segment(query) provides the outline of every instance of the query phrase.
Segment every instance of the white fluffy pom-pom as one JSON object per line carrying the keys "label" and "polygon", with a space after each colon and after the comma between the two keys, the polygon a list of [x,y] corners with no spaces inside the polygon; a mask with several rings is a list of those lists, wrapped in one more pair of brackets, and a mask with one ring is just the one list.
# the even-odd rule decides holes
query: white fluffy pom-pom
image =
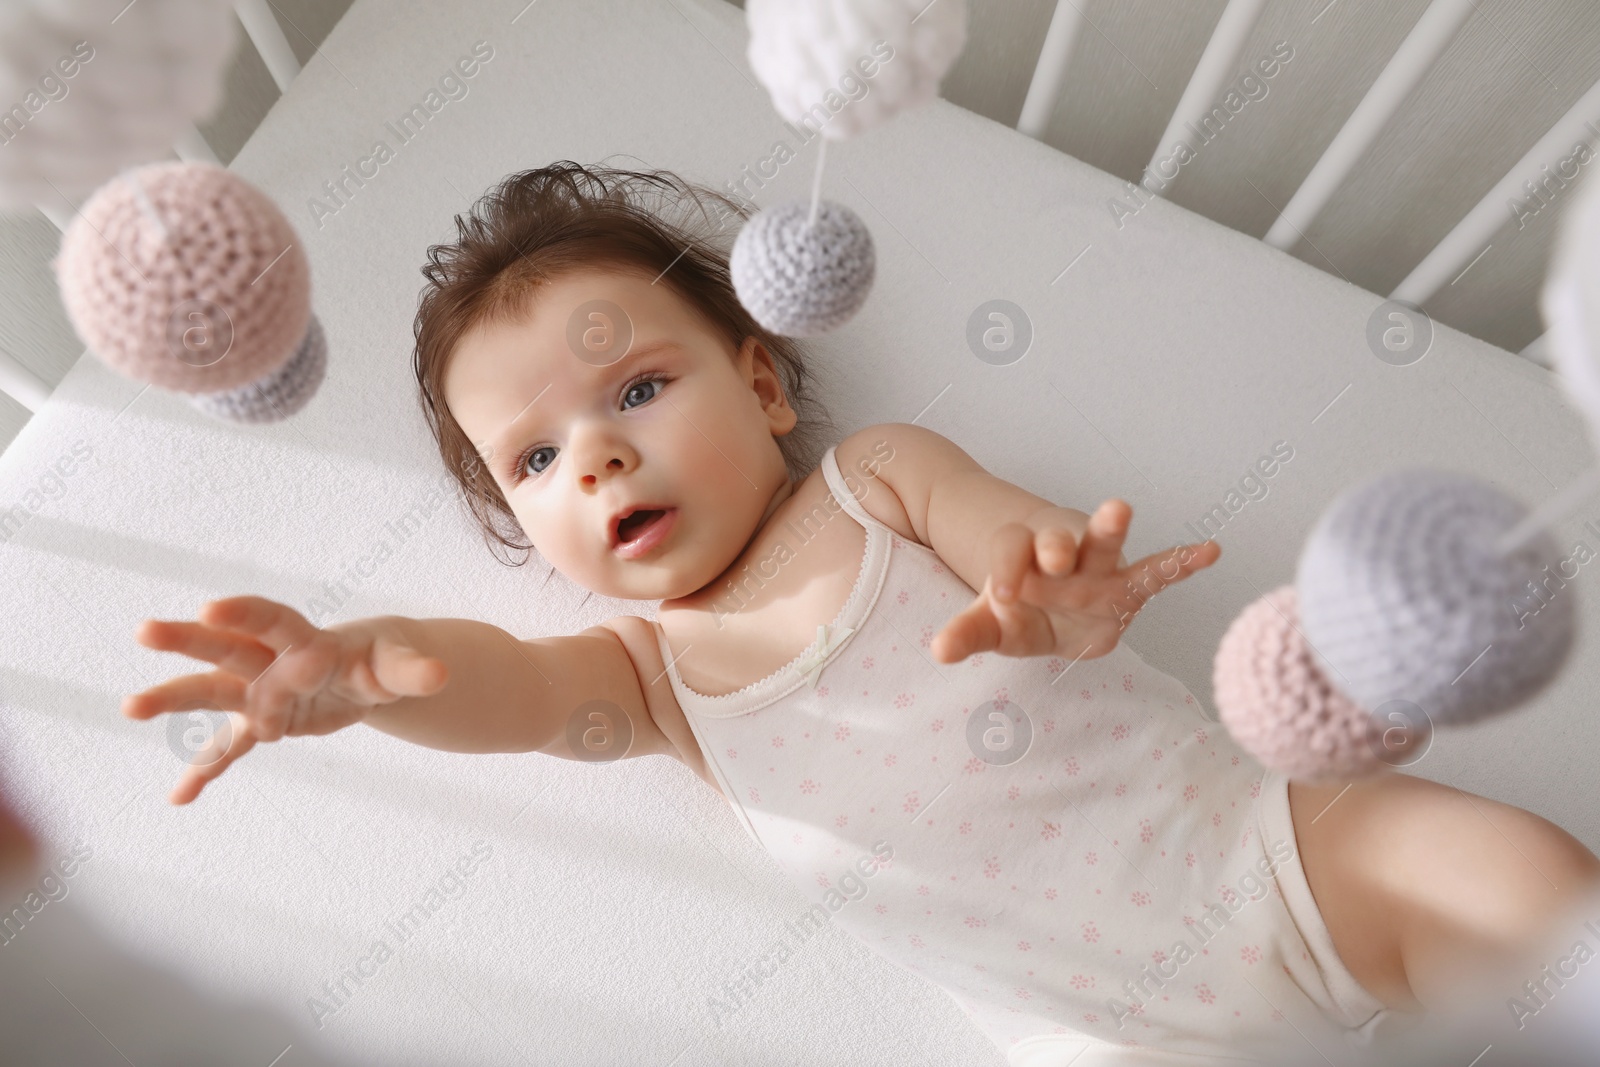
{"label": "white fluffy pom-pom", "polygon": [[747,57],[782,118],[797,124],[808,118],[831,141],[853,136],[937,95],[938,84],[965,45],[967,14],[964,0],[802,0],[746,0],[746,15],[750,34]]}
{"label": "white fluffy pom-pom", "polygon": [[0,208],[19,209],[39,204],[66,210],[62,195],[75,205],[125,167],[165,158],[189,124],[209,116],[221,103],[223,73],[238,40],[232,7],[223,0],[37,0],[5,0],[0,11]]}

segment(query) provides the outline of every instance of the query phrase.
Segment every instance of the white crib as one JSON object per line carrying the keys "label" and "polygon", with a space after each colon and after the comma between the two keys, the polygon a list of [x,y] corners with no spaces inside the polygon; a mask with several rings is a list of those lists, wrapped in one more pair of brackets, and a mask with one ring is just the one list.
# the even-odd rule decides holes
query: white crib
{"label": "white crib", "polygon": [[[537,559],[522,573],[496,564],[459,508],[436,506],[445,474],[416,409],[411,328],[426,246],[454,237],[453,217],[505,174],[560,159],[668,169],[718,189],[788,134],[745,64],[743,15],[720,0],[487,0],[469,5],[357,0],[272,110],[230,166],[278,201],[304,238],[330,367],[317,398],[284,424],[236,427],[81,358],[54,389],[32,383],[37,412],[0,457],[0,577],[12,600],[0,661],[0,750],[8,791],[54,849],[94,846],[70,892],[141,952],[204,976],[215,993],[270,1001],[331,1052],[367,1062],[428,1064],[821,1062],[974,1064],[1004,1060],[945,997],[844,936],[818,937],[725,1026],[713,1024],[706,999],[760,958],[804,901],[705,784],[676,762],[640,758],[597,767],[525,755],[463,755],[418,748],[363,728],[259,747],[183,810],[164,802],[185,756],[159,725],[121,719],[119,699],[191,668],[131,639],[143,618],[188,619],[205,599],[255,592],[306,610],[338,588],[336,620],[381,614],[473,617],[525,636],[570,632],[654,606],[589,597]],[[1226,520],[1219,563],[1147,607],[1123,639],[1210,706],[1211,655],[1243,605],[1290,579],[1309,528],[1337,491],[1405,461],[1468,470],[1534,502],[1556,495],[1594,465],[1586,428],[1545,369],[1436,316],[1426,357],[1398,366],[1368,348],[1367,328],[1391,296],[1431,307],[1490,267],[1501,185],[1555,168],[1596,94],[1480,177],[1476,202],[1379,289],[1349,284],[1319,261],[1363,166],[1428,82],[1453,31],[1494,35],[1495,0],[1407,0],[1389,50],[1363,55],[1370,77],[1298,174],[1261,186],[1276,209],[1184,206],[1225,181],[1251,142],[1248,107],[1161,196],[1128,190],[1164,130],[1200,121],[1232,74],[1270,52],[1282,18],[1329,27],[1377,0],[1206,0],[1171,16],[1206,28],[1183,74],[1157,79],[1177,101],[1144,117],[1137,153],[1085,123],[1103,67],[1133,46],[1121,4],[1065,0],[975,12],[972,42],[946,93],[1016,117],[1022,132],[941,100],[829,150],[823,195],[851,206],[874,231],[879,277],[860,315],[811,347],[827,407],[841,430],[912,420],[952,438],[996,476],[1083,510],[1116,495],[1135,507],[1128,558],[1192,539],[1186,527],[1240,491],[1257,458],[1285,441],[1296,457]],[[1583,649],[1532,708],[1442,735],[1413,772],[1538,812],[1600,850],[1592,782],[1600,660]],[[477,40],[494,48],[470,89],[321,226],[307,204]],[[463,855],[490,857],[395,959],[368,974],[374,941]],[[975,309],[1002,297],[1027,310],[1034,347],[1007,367],[977,361],[964,335]],[[803,161],[753,192],[762,206],[810,193]],[[307,1008],[328,984],[360,970],[330,1017]],[[1586,572],[1573,581],[1590,642],[1600,625]],[[992,47],[1035,23],[1022,63]],[[1595,537],[1581,514],[1558,525],[1562,545]],[[1107,92],[1141,94],[1132,64]],[[1550,227],[1566,193],[1536,220]]]}

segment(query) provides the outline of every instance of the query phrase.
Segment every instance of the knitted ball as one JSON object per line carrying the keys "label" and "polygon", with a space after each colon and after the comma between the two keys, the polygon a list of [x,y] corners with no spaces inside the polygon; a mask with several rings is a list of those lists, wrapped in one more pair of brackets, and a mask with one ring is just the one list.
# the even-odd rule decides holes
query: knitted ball
{"label": "knitted ball", "polygon": [[746,55],[756,76],[768,90],[778,113],[791,123],[807,122],[830,140],[840,140],[862,132],[901,111],[935,98],[940,80],[965,46],[967,14],[964,0],[822,0],[747,0],[745,6],[749,37]]}
{"label": "knitted ball", "polygon": [[1549,330],[1549,346],[1558,378],[1573,403],[1587,417],[1592,442],[1600,450],[1600,183],[1582,183],[1562,221],[1547,279],[1541,294],[1541,308]]}
{"label": "knitted ball", "polygon": [[812,336],[832,330],[852,317],[865,302],[875,276],[875,253],[871,233],[852,210],[831,201],[819,202],[816,222],[808,228],[809,201],[794,201],[760,211],[741,228],[730,257],[731,276],[740,302],[766,328],[781,335]]}
{"label": "knitted ball", "polygon": [[168,157],[173,144],[190,125],[212,114],[223,100],[223,77],[238,42],[237,19],[225,0],[9,0],[0,4],[0,107],[9,108],[4,150],[0,152],[0,208],[15,210],[41,204],[67,211],[122,168]]}
{"label": "knitted ball", "polygon": [[212,164],[171,162],[146,165],[119,176],[98,189],[66,231],[54,266],[63,302],[80,339],[106,364],[127,377],[183,393],[217,392],[262,379],[290,360],[305,337],[311,308],[309,265],[293,227],[270,198],[233,172]]}
{"label": "knitted ball", "polygon": [[1438,725],[1467,722],[1513,707],[1534,695],[1558,673],[1574,641],[1576,593],[1558,573],[1561,557],[1547,532],[1502,559],[1493,551],[1496,540],[1526,515],[1526,507],[1489,484],[1466,474],[1420,468],[1393,471],[1340,494],[1320,519],[1301,554],[1296,581],[1306,636],[1333,683],[1363,707],[1376,708],[1392,698],[1413,701]]}
{"label": "knitted ball", "polygon": [[191,396],[191,404],[216,417],[244,423],[261,423],[284,419],[298,412],[313,396],[325,376],[327,357],[326,337],[315,314],[310,317],[307,333],[294,357],[286,364],[263,379],[231,390]]}
{"label": "knitted ball", "polygon": [[1383,729],[1372,716],[1331,685],[1314,660],[1300,631],[1295,586],[1285,585],[1252,602],[1230,625],[1215,655],[1213,685],[1220,719],[1232,738],[1264,766],[1295,780],[1322,783],[1368,776],[1386,768],[1382,749]]}

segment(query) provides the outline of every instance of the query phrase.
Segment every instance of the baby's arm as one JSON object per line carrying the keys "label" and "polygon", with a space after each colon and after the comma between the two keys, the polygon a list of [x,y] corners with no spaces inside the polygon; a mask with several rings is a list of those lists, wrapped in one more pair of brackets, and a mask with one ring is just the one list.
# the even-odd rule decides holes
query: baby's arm
{"label": "baby's arm", "polygon": [[257,743],[292,735],[324,735],[359,721],[418,744],[458,752],[540,752],[572,759],[595,761],[675,751],[657,726],[641,686],[634,658],[654,650],[646,641],[648,622],[624,616],[572,636],[520,640],[493,625],[464,619],[365,618],[319,630],[286,604],[244,595],[204,605],[199,622],[147,620],[136,633],[139,642],[153,649],[179,652],[217,665],[215,670],[175,678],[125,699],[123,713],[138,720],[202,707],[229,711],[229,730],[219,730],[186,770],[170,799],[185,804]]}
{"label": "baby's arm", "polygon": [[[519,639],[492,624],[460,618],[415,619],[399,616],[380,616],[337,625],[328,629],[386,636],[447,664],[449,681],[434,695],[407,697],[370,709],[365,724],[413,743],[447,751],[477,753],[534,751],[569,759],[594,759],[610,729],[633,738],[628,757],[673,751],[650,717],[631,656],[609,624],[601,624],[571,636]],[[591,742],[585,753],[575,753],[569,743],[568,723],[578,714]]]}
{"label": "baby's arm", "polygon": [[936,660],[949,663],[992,648],[1011,656],[1058,655],[1073,659],[1107,655],[1148,597],[1217,560],[1221,549],[1214,542],[1181,546],[1128,563],[1121,553],[1132,510],[1123,500],[1106,500],[1093,515],[1059,506],[989,474],[959,447],[936,433],[911,424],[883,424],[852,434],[837,449],[838,461],[881,481],[893,492],[920,541],[935,551],[978,596],[935,636],[931,650]]}
{"label": "baby's arm", "polygon": [[951,440],[915,424],[894,423],[869,427],[840,444],[841,463],[852,442],[887,442],[893,457],[880,463],[878,476],[897,495],[920,542],[933,549],[970,588],[981,591],[992,572],[991,542],[996,531],[1010,523],[1020,523],[1035,531],[1065,528],[1080,542],[1091,516],[1081,510],[1060,506],[991,474]]}

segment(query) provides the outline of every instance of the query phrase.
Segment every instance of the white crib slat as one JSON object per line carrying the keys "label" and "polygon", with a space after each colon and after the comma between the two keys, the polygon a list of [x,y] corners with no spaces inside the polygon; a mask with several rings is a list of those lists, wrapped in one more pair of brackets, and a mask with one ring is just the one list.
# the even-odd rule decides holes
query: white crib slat
{"label": "white crib slat", "polygon": [[7,353],[0,352],[0,390],[32,412],[37,412],[49,397],[51,390],[48,385]]}
{"label": "white crib slat", "polygon": [[1152,183],[1158,192],[1165,192],[1166,178],[1156,168],[1158,163],[1169,156],[1176,141],[1189,139],[1186,135],[1187,124],[1200,122],[1216,103],[1225,84],[1237,73],[1237,65],[1247,40],[1259,19],[1266,0],[1229,0],[1180,100],[1156,146],[1153,156],[1146,170],[1159,180]]}
{"label": "white crib slat", "polygon": [[1286,250],[1298,240],[1408,96],[1439,57],[1476,7],[1475,0],[1433,0],[1276,220],[1263,240],[1274,247]]}
{"label": "white crib slat", "polygon": [[183,130],[174,146],[174,150],[181,160],[188,162],[205,162],[220,165],[220,160],[197,127],[191,123]]}
{"label": "white crib slat", "polygon": [[[1600,82],[1596,83],[1500,180],[1395,289],[1390,297],[1420,305],[1451,281],[1485,248],[1494,234],[1513,215],[1507,202],[1529,200],[1523,183],[1531,181],[1537,187],[1545,177],[1545,169],[1556,164],[1573,151],[1574,144],[1593,140],[1589,124],[1600,111]],[[1553,197],[1561,186],[1583,178],[1560,179],[1554,188],[1544,188]],[[1532,206],[1542,208],[1542,201],[1535,199]]]}
{"label": "white crib slat", "polygon": [[234,0],[234,8],[241,23],[264,62],[281,93],[286,91],[300,71],[300,64],[266,0]]}
{"label": "white crib slat", "polygon": [[64,211],[46,203],[40,203],[36,206],[44,216],[61,231],[65,232],[76,211],[72,210]]}
{"label": "white crib slat", "polygon": [[1520,356],[1548,369],[1553,369],[1553,363],[1548,346],[1548,331],[1528,344],[1519,352]]}
{"label": "white crib slat", "polygon": [[1071,52],[1083,20],[1082,10],[1077,4],[1088,0],[1058,0],[1030,84],[1017,125],[1018,131],[1036,139],[1041,137],[1055,109]]}

